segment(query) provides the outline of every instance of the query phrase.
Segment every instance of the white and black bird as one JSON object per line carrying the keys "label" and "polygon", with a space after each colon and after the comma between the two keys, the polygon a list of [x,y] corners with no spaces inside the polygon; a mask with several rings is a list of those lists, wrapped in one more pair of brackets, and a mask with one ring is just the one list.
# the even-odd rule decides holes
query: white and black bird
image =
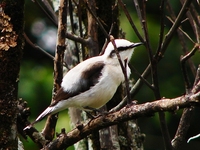
{"label": "white and black bird", "polygon": [[[104,105],[112,98],[116,91],[118,87],[124,80],[124,75],[115,51],[113,44],[110,42],[107,46],[103,55],[90,58],[80,63],[69,71],[64,77],[61,84],[61,88],[58,90],[57,94],[54,99],[52,104],[43,111],[32,124],[32,125],[37,122],[41,120],[48,115],[57,113],[67,108],[71,107],[75,107],[83,110],[96,109],[100,108]],[[133,43],[124,39],[115,39],[115,43],[123,63],[126,58],[129,62],[133,53],[134,48],[142,44],[143,43]],[[131,76],[130,75],[130,69],[127,65],[127,77]]]}

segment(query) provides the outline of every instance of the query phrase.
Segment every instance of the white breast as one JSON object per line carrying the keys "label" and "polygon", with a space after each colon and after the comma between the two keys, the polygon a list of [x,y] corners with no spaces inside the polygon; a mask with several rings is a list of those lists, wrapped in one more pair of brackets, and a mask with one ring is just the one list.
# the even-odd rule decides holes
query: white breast
{"label": "white breast", "polygon": [[[70,98],[66,100],[63,100],[58,103],[57,108],[59,107],[59,111],[63,108],[70,107],[76,107],[80,109],[84,109],[84,107],[97,108],[99,108],[106,104],[113,96],[115,93],[118,87],[124,80],[124,76],[122,72],[121,66],[117,63],[112,61],[105,61],[106,64],[102,71],[102,76],[100,76],[99,82],[88,90],[84,92]],[[74,87],[78,86],[79,85],[73,86],[73,84],[76,84],[75,77],[76,79],[77,72],[81,72],[82,70],[77,65],[76,69],[72,69],[74,73],[70,73],[69,75],[64,77],[63,81],[66,80],[70,78],[71,79],[70,84],[70,85]],[[127,66],[127,72],[128,78],[130,74],[130,70]],[[74,88],[68,87],[69,88],[64,90],[71,90]],[[86,61],[85,63],[86,63],[90,64],[91,63]],[[101,56],[97,57],[95,58],[97,59]],[[62,83],[65,84],[65,82]]]}
{"label": "white breast", "polygon": [[68,99],[66,102],[68,106],[69,107],[73,107],[75,106],[81,108],[88,107],[95,108],[99,108],[106,104],[113,96],[115,93],[118,87],[124,80],[124,76],[122,73],[120,66],[105,65],[107,66],[104,68],[102,73],[103,75],[97,84],[87,91],[84,92],[78,95]]}

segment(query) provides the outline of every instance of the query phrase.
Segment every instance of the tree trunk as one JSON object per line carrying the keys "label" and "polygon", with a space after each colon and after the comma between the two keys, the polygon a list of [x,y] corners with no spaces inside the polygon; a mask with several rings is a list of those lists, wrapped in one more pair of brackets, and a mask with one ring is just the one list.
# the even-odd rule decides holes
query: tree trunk
{"label": "tree trunk", "polygon": [[1,149],[17,149],[17,143],[18,145],[17,136],[17,128],[16,124],[18,109],[17,111],[18,93],[18,87],[20,64],[20,60],[22,56],[23,40],[23,27],[24,21],[23,23],[24,15],[24,0],[4,0],[0,2],[0,123],[0,144]]}

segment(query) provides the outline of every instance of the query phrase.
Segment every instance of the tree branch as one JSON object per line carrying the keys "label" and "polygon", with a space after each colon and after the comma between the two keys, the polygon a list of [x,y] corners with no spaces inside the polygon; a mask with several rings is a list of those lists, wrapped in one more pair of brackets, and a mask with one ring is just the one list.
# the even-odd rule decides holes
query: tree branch
{"label": "tree branch", "polygon": [[87,39],[85,39],[74,34],[68,33],[66,33],[66,38],[67,38],[74,41],[78,42],[85,45],[89,44],[89,38]]}
{"label": "tree branch", "polygon": [[[127,75],[126,70],[127,61],[126,60],[121,60],[121,58],[119,54],[118,49],[117,49],[115,41],[113,36],[111,34],[110,39],[110,40],[112,43],[116,54],[120,65],[124,76],[126,89],[127,101],[128,105],[129,104],[131,103],[131,99],[129,89],[129,83]],[[123,62],[121,61],[124,61],[124,65],[123,66]]]}
{"label": "tree branch", "polygon": [[53,60],[54,60],[54,57],[43,49],[37,45],[32,42],[26,34],[25,32],[24,34],[23,34],[25,39],[27,43],[35,49],[39,50],[40,51],[46,55]]}
{"label": "tree branch", "polygon": [[[73,1],[69,0],[69,14],[70,18],[71,28],[73,35],[75,32],[74,24],[73,11],[73,7],[72,2]],[[78,45],[76,41],[74,41],[75,49],[75,56],[77,57],[77,61],[80,62],[79,49]]]}
{"label": "tree branch", "polygon": [[175,32],[178,28],[179,27],[184,15],[185,15],[188,10],[189,7],[192,1],[193,0],[186,0],[181,9],[173,25],[165,36],[164,40],[161,47],[161,54],[159,55],[158,60],[162,57],[162,54],[166,51],[167,47],[169,44],[172,38],[172,37],[175,33]]}
{"label": "tree branch", "polygon": [[[189,108],[185,108],[181,117],[178,128],[174,137],[171,143],[174,149],[174,150],[178,150],[181,146],[185,140],[186,135],[188,130],[190,126],[190,121],[192,117],[193,111],[194,113],[195,108],[196,107],[192,106]],[[185,64],[188,59],[193,56],[197,49],[198,49],[198,45],[195,45],[191,52],[186,55],[185,56],[181,58],[181,62],[183,73],[185,83],[185,87],[186,93],[187,95],[194,94],[198,92],[199,92],[199,88],[196,88],[196,84],[197,86],[200,81],[199,78],[199,71],[198,73],[199,68],[198,68],[196,77],[194,85],[192,91],[191,88],[192,88],[190,83],[189,80],[187,73]]]}
{"label": "tree branch", "polygon": [[158,56],[160,52],[162,43],[163,42],[164,32],[164,21],[165,15],[164,11],[166,10],[164,10],[165,4],[165,0],[162,0],[160,6],[160,15],[161,13],[160,18],[160,29],[159,38],[159,42],[157,50],[155,55]]}
{"label": "tree branch", "polygon": [[[44,7],[37,1],[39,0],[35,0],[32,2],[35,2],[38,6],[44,13],[45,15],[46,13],[46,15],[52,22],[56,27],[58,26],[57,22],[58,22],[57,16],[55,14],[52,8],[47,0],[44,0],[42,1],[49,12],[49,13],[44,9],[46,8],[42,8]],[[49,15],[50,12],[51,15]]]}
{"label": "tree branch", "polygon": [[95,20],[98,24],[104,34],[104,36],[108,39],[106,40],[110,40],[110,38],[107,32],[100,21],[99,22],[98,16],[97,18],[95,14],[89,6],[88,1],[86,0],[85,3],[86,3],[86,7],[87,9]]}
{"label": "tree branch", "polygon": [[194,48],[187,54],[184,56],[182,56],[180,62],[181,60],[181,65],[183,73],[185,84],[185,88],[187,93],[190,91],[191,85],[189,81],[189,79],[186,69],[186,61],[188,61],[188,59],[192,57],[198,49],[198,47],[199,49],[198,44],[195,44]]}
{"label": "tree branch", "polygon": [[131,16],[128,11],[125,5],[122,1],[123,0],[118,0],[119,5],[121,6],[129,22],[136,34],[140,40],[140,41],[144,43],[144,40],[137,29],[131,17]]}
{"label": "tree branch", "polygon": [[[55,56],[54,67],[54,91],[53,96],[54,98],[55,94],[60,87],[61,81],[62,83],[63,73],[63,60],[65,48],[65,43],[66,25],[67,7],[67,0],[62,0],[60,1],[59,14],[58,32],[57,39],[57,47]],[[59,114],[54,114],[56,115],[52,115],[48,116],[45,126],[42,132],[44,135],[46,139],[51,140],[53,139],[55,132],[55,128],[57,120],[57,115]]]}
{"label": "tree branch", "polygon": [[[165,38],[161,46],[161,50],[159,54],[154,56],[155,60],[155,61],[159,62],[162,58],[169,44],[172,39],[172,37],[175,33],[179,26],[183,17],[186,13],[188,9],[185,8],[188,8],[192,1],[193,0],[187,0],[184,4],[184,5],[181,10],[181,11],[178,16],[178,17],[175,22],[171,28],[165,36]],[[135,97],[134,96],[138,91],[143,84],[142,80],[140,79],[137,80],[137,81],[131,89],[130,92],[131,93],[131,97]],[[149,64],[146,68],[144,72],[143,72],[141,76],[144,78],[147,78],[150,74],[151,65]],[[120,104],[111,110],[115,111],[118,110],[124,106],[125,106],[126,102],[126,98],[124,98],[120,103]]]}
{"label": "tree branch", "polygon": [[81,125],[74,129],[68,133],[62,133],[52,142],[47,145],[44,149],[45,150],[51,150],[57,148],[57,149],[62,148],[66,148],[82,139],[86,137],[93,132],[100,129],[123,122],[141,117],[148,117],[151,113],[152,115],[157,112],[172,111],[176,111],[180,109],[180,108],[189,107],[192,105],[195,105],[200,103],[200,91],[195,94],[189,95],[185,95],[172,99],[163,99],[155,101],[137,105],[133,104],[125,107],[123,108],[119,111],[107,114],[106,116],[100,116],[90,121],[85,125]]}

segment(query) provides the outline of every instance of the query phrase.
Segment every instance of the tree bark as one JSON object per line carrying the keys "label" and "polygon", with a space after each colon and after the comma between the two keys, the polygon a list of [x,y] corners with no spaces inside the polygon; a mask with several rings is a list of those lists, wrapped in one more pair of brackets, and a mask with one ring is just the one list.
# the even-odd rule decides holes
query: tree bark
{"label": "tree bark", "polygon": [[24,7],[24,0],[4,0],[0,2],[0,61],[0,122],[1,120],[0,127],[0,141],[1,149],[17,149],[18,142],[17,139],[17,127],[16,125],[18,109],[17,110],[18,94],[18,83],[19,79],[20,62],[22,55],[22,51],[24,42],[23,41]]}
{"label": "tree bark", "polygon": [[[157,100],[152,102],[148,102],[143,104],[134,104],[134,103],[128,106],[123,107],[122,109],[116,112],[112,112],[104,116],[100,116],[90,121],[86,124],[81,126],[81,125],[67,133],[63,132],[59,135],[59,137],[50,143],[43,149],[47,150],[51,150],[57,148],[66,148],[72,145],[82,139],[86,137],[93,132],[104,128],[109,126],[114,125],[141,117],[149,117],[153,115],[157,112],[163,112],[165,111],[174,112],[182,108],[189,107],[193,105],[199,105],[200,101],[200,92],[198,91],[197,93],[190,95],[184,95],[171,99],[165,99]],[[145,136],[141,134],[142,135],[138,135],[137,139],[141,140],[141,144]],[[142,149],[142,145],[136,149]],[[199,81],[197,85],[199,87],[200,83]]]}
{"label": "tree bark", "polygon": [[[64,53],[66,46],[65,39],[66,27],[67,5],[67,1],[65,0],[61,0],[60,2],[59,13],[59,17],[57,39],[57,46],[54,63],[54,84],[53,97],[52,101],[53,103],[55,94],[59,89],[60,88],[63,76],[63,63]],[[55,127],[57,122],[58,114],[56,114],[48,116],[45,126],[42,132],[46,139],[51,140],[54,138],[55,132]]]}

